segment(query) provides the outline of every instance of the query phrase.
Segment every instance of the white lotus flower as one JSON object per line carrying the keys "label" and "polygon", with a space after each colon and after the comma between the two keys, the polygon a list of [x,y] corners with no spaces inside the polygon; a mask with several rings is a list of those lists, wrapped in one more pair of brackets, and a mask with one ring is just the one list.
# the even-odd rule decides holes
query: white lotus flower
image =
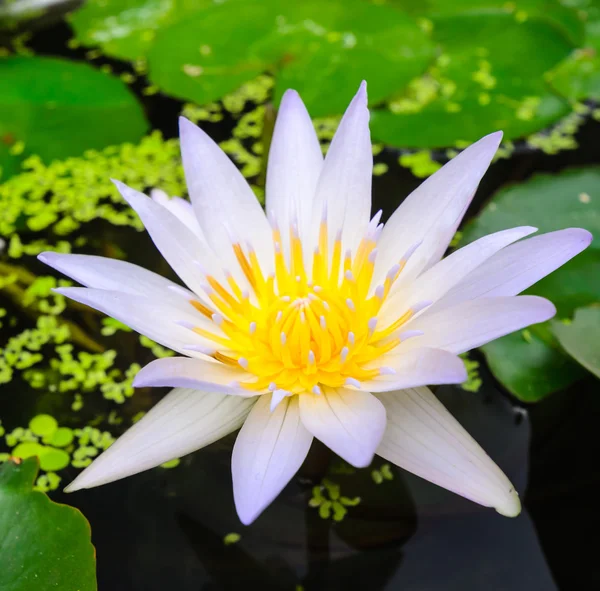
{"label": "white lotus flower", "polygon": [[519,497],[504,474],[424,385],[463,382],[467,376],[459,354],[554,315],[555,307],[544,298],[516,295],[584,249],[592,239],[586,230],[568,229],[518,241],[536,230],[530,227],[513,228],[484,237],[441,260],[499,144],[501,133],[491,134],[465,150],[410,194],[383,227],[378,214],[370,221],[372,165],[366,90],[364,82],[343,118],[324,160],[308,113],[296,92],[290,90],[283,97],[269,155],[265,215],[248,184],[225,154],[201,129],[181,119],[181,148],[191,202],[157,193],[153,200],[115,180],[122,195],[140,217],[162,255],[186,285],[186,289],[130,263],[92,256],[43,253],[39,259],[87,287],[55,290],[110,315],[183,356],[155,360],[139,372],[133,385],[176,387],[73,482],[67,490],[93,487],[140,472],[201,448],[242,426],[233,450],[232,469],[235,504],[242,523],[250,524],[275,498],[302,465],[314,436],[355,467],[368,467],[375,453],[407,470],[510,517],[520,513]]}

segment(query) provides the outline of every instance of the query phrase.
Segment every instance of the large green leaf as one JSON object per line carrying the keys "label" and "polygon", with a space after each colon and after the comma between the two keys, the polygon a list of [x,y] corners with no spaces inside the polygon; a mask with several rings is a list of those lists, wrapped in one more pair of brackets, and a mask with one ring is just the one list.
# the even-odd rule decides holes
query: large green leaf
{"label": "large green leaf", "polygon": [[594,306],[576,310],[573,321],[567,324],[559,321],[553,322],[553,329],[560,343],[567,352],[584,367],[600,378],[600,306]]}
{"label": "large green leaf", "polygon": [[100,45],[106,55],[133,60],[145,56],[153,42],[158,28],[181,19],[205,6],[212,4],[214,0],[87,0],[80,9],[72,14],[70,20],[78,39],[86,45]]}
{"label": "large green leaf", "polygon": [[97,589],[95,573],[95,552],[92,544],[89,524],[79,511],[71,507],[51,502],[45,494],[31,490],[39,467],[36,458],[30,458],[18,464],[10,460],[0,466],[0,590],[5,591],[93,591]]}
{"label": "large green leaf", "polygon": [[525,402],[537,402],[552,393],[568,386],[585,375],[584,371],[561,350],[553,336],[548,323],[536,325],[524,331],[517,332],[498,339],[481,348],[493,374],[514,396]]}
{"label": "large green leaf", "polygon": [[51,58],[14,56],[0,59],[0,77],[1,83],[0,102],[0,165],[10,170],[14,170],[16,163],[29,154],[36,154],[46,161],[79,155],[88,149],[95,149],[128,141],[138,141],[146,131],[147,127],[142,108],[123,82],[86,64]]}
{"label": "large green leaf", "polygon": [[166,92],[201,104],[217,99],[264,71],[274,71],[277,80],[276,93],[278,98],[286,88],[293,87],[301,93],[313,115],[317,116],[341,113],[363,78],[369,79],[370,102],[376,103],[388,97],[426,69],[433,53],[433,46],[415,21],[399,10],[358,0],[282,4],[279,0],[252,2],[241,0],[229,0],[223,4],[210,7],[159,31],[148,55],[151,80]]}
{"label": "large green leaf", "polygon": [[538,227],[540,232],[547,232],[569,227],[581,227],[590,231],[595,238],[589,248],[600,251],[600,168],[590,167],[567,170],[557,174],[538,174],[522,184],[510,186],[497,192],[485,206],[479,215],[466,225],[461,242],[468,243],[493,232],[510,227],[522,225],[532,225]]}
{"label": "large green leaf", "polygon": [[512,15],[518,21],[528,20],[532,18],[544,20],[567,35],[574,44],[581,44],[584,33],[584,19],[572,5],[573,1],[581,3],[594,2],[598,0],[567,0],[563,3],[559,0],[517,0],[513,2],[506,2],[506,0],[454,0],[450,2],[446,0],[426,0],[417,3],[412,0],[391,0],[395,4],[401,6],[410,13],[418,16],[435,17],[462,14],[494,14],[501,13]]}
{"label": "large green leaf", "polygon": [[600,57],[596,54],[596,50],[582,50],[576,52],[568,59],[560,63],[548,76],[548,81],[555,90],[572,101],[589,99],[600,100]]}
{"label": "large green leaf", "polygon": [[[495,194],[479,215],[466,226],[463,236],[463,244],[499,230],[522,225],[534,225],[543,233],[569,227],[584,227],[596,237],[589,249],[526,291],[548,298],[556,305],[559,317],[570,317],[576,308],[600,301],[600,198],[600,168],[585,168],[569,170],[556,175],[539,175],[522,184],[506,188]],[[483,350],[493,373],[511,392],[523,400],[534,401],[571,383],[582,375],[581,369],[561,350],[548,324],[533,327],[525,333],[528,338],[524,338],[522,333],[516,333],[484,346]]]}
{"label": "large green leaf", "polygon": [[443,53],[425,77],[412,83],[408,90],[390,102],[390,110],[378,111],[373,114],[372,129],[375,138],[388,143],[417,148],[433,148],[454,145],[458,141],[472,142],[489,132],[502,129],[507,140],[523,137],[548,126],[569,112],[570,108],[567,102],[551,90],[544,81],[544,75],[569,55],[574,46],[567,33],[540,17],[533,17],[520,21],[514,15],[500,11],[472,11],[459,14],[444,14],[431,17],[433,38],[440,43]]}

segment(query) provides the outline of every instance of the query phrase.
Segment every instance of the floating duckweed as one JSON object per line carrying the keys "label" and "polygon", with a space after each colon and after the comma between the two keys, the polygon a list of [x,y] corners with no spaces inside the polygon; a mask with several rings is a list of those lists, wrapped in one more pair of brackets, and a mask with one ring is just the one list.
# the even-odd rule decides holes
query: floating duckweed
{"label": "floating duckweed", "polygon": [[9,339],[4,348],[0,349],[0,384],[10,382],[13,376],[13,370],[26,370],[42,360],[43,356],[39,352],[43,346],[50,343],[59,344],[64,343],[70,336],[69,326],[60,325],[56,317],[52,316],[41,316],[37,319],[36,328],[28,329]]}
{"label": "floating duckweed", "polygon": [[223,542],[226,546],[234,544],[240,541],[241,537],[241,535],[237,533],[233,532],[226,534],[223,539]]}
{"label": "floating duckweed", "polygon": [[121,381],[116,381],[115,377],[120,375],[119,370],[115,370],[110,377],[112,378],[104,381],[101,386],[101,391],[105,399],[114,401],[118,404],[124,403],[126,399],[134,395],[134,389],[132,385],[133,379],[141,368],[141,366],[137,363],[132,363],[128,369],[124,373],[124,379]]}
{"label": "floating duckweed", "polygon": [[203,106],[199,106],[189,103],[184,105],[182,112],[182,115],[195,123],[198,123],[202,121],[213,122],[220,122],[223,118],[223,109],[220,103],[213,102]]}
{"label": "floating duckweed", "polygon": [[128,332],[132,332],[132,329],[118,320],[108,317],[102,319],[102,323],[101,334],[104,336],[111,336],[120,331]]}
{"label": "floating duckweed", "polygon": [[54,472],[50,472],[46,474],[41,474],[37,479],[35,484],[34,489],[41,492],[48,492],[54,490],[58,488],[61,481],[61,477]]}
{"label": "floating duckweed", "polygon": [[380,163],[382,162],[378,163],[375,163],[373,167],[373,175],[376,176],[380,176],[384,174],[388,171],[388,165],[385,163]]}
{"label": "floating duckweed", "polygon": [[29,425],[30,430],[36,435],[42,437],[47,435],[52,434],[56,431],[58,424],[55,418],[49,415],[45,414],[35,416],[30,422]]}
{"label": "floating duckweed", "polygon": [[71,409],[75,412],[77,412],[83,408],[84,404],[83,397],[80,393],[76,393],[74,397],[74,399],[71,405]]}
{"label": "floating duckweed", "polygon": [[273,76],[265,75],[261,75],[255,79],[244,84],[237,90],[223,97],[222,102],[225,110],[233,114],[240,114],[245,108],[247,103],[261,104],[266,102],[270,97],[275,81]]}
{"label": "floating duckweed", "polygon": [[497,82],[496,78],[492,74],[492,67],[491,63],[487,60],[480,60],[478,64],[478,70],[472,74],[472,79],[481,86],[484,90],[491,90],[496,86]]}
{"label": "floating duckweed", "polygon": [[[142,346],[151,350],[154,356],[160,358],[173,356],[175,354],[173,351],[162,346],[145,336],[140,334],[139,339],[140,343]],[[128,330],[131,331],[131,329]]]}
{"label": "floating duckweed", "polygon": [[518,107],[515,114],[517,119],[526,120],[530,120],[534,118],[541,103],[541,98],[537,97],[525,97],[521,102]]}
{"label": "floating duckweed", "polygon": [[177,467],[180,463],[180,458],[176,458],[174,459],[166,462],[160,465],[160,467],[165,469],[169,469]]}
{"label": "floating duckweed", "polygon": [[394,477],[390,465],[386,463],[381,465],[379,469],[376,469],[371,472],[371,476],[375,484],[381,484],[385,481],[391,481]]}
{"label": "floating duckweed", "polygon": [[560,152],[564,150],[571,150],[576,149],[578,145],[575,139],[575,136],[578,130],[583,124],[590,110],[589,108],[584,112],[572,112],[564,118],[549,131],[544,131],[534,134],[527,139],[527,144],[532,147],[542,150],[544,153],[552,155]]}
{"label": "floating duckweed", "polygon": [[83,467],[91,462],[91,458],[108,447],[115,440],[111,434],[89,426],[82,429],[73,429],[59,426],[55,418],[42,414],[31,419],[28,429],[18,427],[5,436],[6,445],[11,449],[9,454],[0,454],[0,462],[6,460],[10,456],[24,459],[34,456],[39,457],[40,467],[45,474],[41,474],[36,484],[36,489],[46,492],[57,488],[61,479],[56,473],[71,464],[76,467]]}
{"label": "floating duckweed", "polygon": [[424,178],[429,176],[441,168],[441,165],[433,159],[431,152],[425,150],[401,155],[398,161],[400,165],[411,170],[414,175],[419,178]]}
{"label": "floating duckweed", "polygon": [[464,390],[471,392],[478,392],[483,383],[479,373],[480,362],[470,359],[468,353],[464,353],[459,356],[463,359],[467,373],[467,380],[459,386]]}
{"label": "floating duckweed", "polygon": [[388,103],[388,107],[392,113],[399,114],[406,114],[417,113],[434,100],[436,99],[440,90],[440,82],[436,80],[430,75],[427,74],[411,81],[408,85],[406,91],[403,96]]}
{"label": "floating duckweed", "polygon": [[[9,256],[16,258],[24,253],[34,255],[49,247],[57,248],[46,242],[31,245],[28,251],[15,236],[24,219],[29,225],[33,221],[36,231],[50,229],[54,234],[65,235],[80,225],[101,218],[116,226],[129,226],[141,230],[141,223],[135,214],[124,203],[108,179],[117,177],[138,190],[143,190],[153,186],[160,186],[170,194],[185,194],[185,187],[177,140],[163,140],[160,134],[155,132],[143,139],[138,145],[126,144],[110,147],[100,151],[89,150],[81,157],[52,162],[47,166],[36,156],[28,157],[23,164],[25,172],[10,178],[0,186],[0,204],[3,214],[0,224],[0,234],[10,237]],[[61,249],[66,250],[69,246],[68,241],[62,241]],[[69,221],[61,223],[66,216]]]}
{"label": "floating duckweed", "polygon": [[131,420],[132,422],[132,424],[134,424],[143,418],[144,415],[145,417],[146,411],[140,411],[133,416]]}
{"label": "floating duckweed", "polygon": [[327,479],[323,479],[321,485],[313,487],[312,492],[312,496],[308,503],[310,507],[319,508],[319,516],[323,519],[328,519],[331,517],[334,521],[338,522],[343,520],[348,511],[347,507],[357,506],[361,501],[360,497],[349,498],[341,495],[340,486],[332,482]]}

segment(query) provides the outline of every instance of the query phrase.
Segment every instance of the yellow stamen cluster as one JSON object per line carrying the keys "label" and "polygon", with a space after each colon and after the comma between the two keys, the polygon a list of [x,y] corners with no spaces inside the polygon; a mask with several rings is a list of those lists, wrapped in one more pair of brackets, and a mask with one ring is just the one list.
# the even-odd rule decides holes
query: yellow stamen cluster
{"label": "yellow stamen cluster", "polygon": [[257,392],[280,392],[285,395],[311,391],[319,395],[322,387],[358,386],[361,381],[370,379],[392,370],[375,366],[373,362],[399,344],[398,329],[411,317],[415,310],[409,310],[388,327],[377,326],[377,317],[383,303],[406,261],[406,257],[391,269],[382,285],[370,294],[375,261],[377,236],[380,228],[375,217],[355,254],[343,253],[341,237],[337,235],[330,253],[327,223],[321,223],[317,248],[313,254],[310,272],[306,267],[302,244],[296,228],[290,229],[289,257],[284,256],[280,229],[273,230],[275,253],[275,273],[269,276],[264,276],[255,252],[238,244],[233,245],[237,260],[254,294],[244,292],[232,276],[227,274],[227,287],[209,275],[207,294],[210,302],[191,301],[192,305],[216,325],[215,333],[198,327],[194,331],[215,343],[217,351],[211,355],[220,362],[234,366],[240,366],[256,378],[242,383],[244,387]]}

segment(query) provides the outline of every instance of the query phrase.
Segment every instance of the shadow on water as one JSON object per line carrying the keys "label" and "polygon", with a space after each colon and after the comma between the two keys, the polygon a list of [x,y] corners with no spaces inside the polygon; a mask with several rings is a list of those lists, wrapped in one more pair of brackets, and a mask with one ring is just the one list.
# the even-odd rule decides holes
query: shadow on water
{"label": "shadow on water", "polygon": [[[517,519],[508,519],[399,470],[393,470],[394,480],[375,485],[369,469],[340,474],[337,459],[317,445],[303,470],[249,529],[240,524],[234,511],[229,464],[233,435],[184,459],[176,469],[150,471],[110,485],[59,498],[79,507],[90,520],[98,556],[100,589],[119,591],[157,591],[172,588],[179,591],[252,589],[361,590],[426,590],[463,591],[484,589],[553,591],[556,587],[527,509]],[[527,415],[517,413],[503,395],[491,385],[477,395],[449,386],[437,391],[441,399],[507,473],[523,496],[526,487],[530,425]],[[341,523],[319,517],[318,511],[308,505],[312,487],[324,476],[335,480],[344,494],[361,496],[361,503],[350,510]],[[236,531],[242,537],[236,544],[224,544],[224,535]]]}

